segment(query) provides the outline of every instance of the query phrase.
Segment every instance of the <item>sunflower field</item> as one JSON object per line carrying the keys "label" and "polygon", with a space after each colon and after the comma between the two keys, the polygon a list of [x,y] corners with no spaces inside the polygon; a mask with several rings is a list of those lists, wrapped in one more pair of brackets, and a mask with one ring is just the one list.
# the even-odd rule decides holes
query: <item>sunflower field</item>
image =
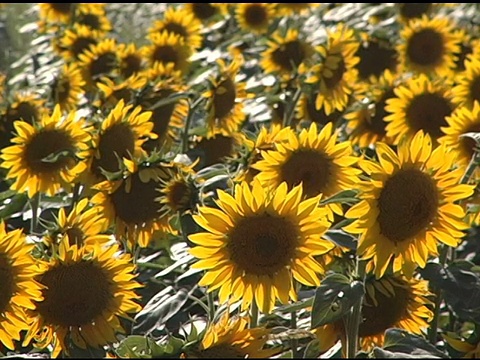
{"label": "sunflower field", "polygon": [[0,304],[0,358],[480,358],[480,153],[480,6],[473,3],[239,3],[1,3],[0,8]]}

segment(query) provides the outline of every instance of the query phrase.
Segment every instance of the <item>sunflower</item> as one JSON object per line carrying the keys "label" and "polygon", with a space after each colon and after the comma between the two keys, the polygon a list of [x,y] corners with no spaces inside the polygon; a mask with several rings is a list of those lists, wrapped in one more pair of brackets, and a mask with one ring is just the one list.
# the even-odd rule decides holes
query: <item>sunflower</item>
{"label": "sunflower", "polygon": [[209,324],[204,333],[201,343],[195,348],[188,349],[185,354],[185,358],[205,358],[210,359],[219,358],[223,359],[234,358],[269,358],[279,352],[278,348],[266,349],[266,343],[271,330],[264,327],[248,328],[248,320],[244,317],[230,317],[225,313],[218,322]]}
{"label": "sunflower", "polygon": [[[263,159],[251,166],[261,172],[255,177],[265,186],[275,187],[285,181],[289,188],[302,184],[303,194],[307,197],[312,197],[322,194],[327,198],[343,190],[354,189],[359,181],[358,176],[361,171],[353,167],[359,159],[353,155],[353,151],[349,140],[337,144],[338,131],[334,133],[332,123],[326,124],[318,134],[316,123],[312,123],[308,129],[303,129],[298,136],[291,130],[288,142],[277,143],[275,150],[269,150],[262,152]],[[333,203],[327,208],[338,214],[342,214],[341,204]],[[333,219],[333,214],[329,213],[329,218]]]}
{"label": "sunflower", "polygon": [[26,313],[24,309],[32,309],[36,306],[32,302],[42,300],[41,285],[33,279],[35,275],[39,270],[31,253],[34,246],[26,243],[25,236],[20,228],[7,233],[3,220],[0,224],[0,343],[11,350],[15,349],[14,340],[20,340],[20,332],[23,330],[28,330],[31,319]]}
{"label": "sunflower", "polygon": [[480,358],[480,341],[473,342],[460,336],[453,332],[450,331],[445,334],[442,334],[442,336],[448,345],[456,351],[461,353],[463,355],[462,358],[473,359]]}
{"label": "sunflower", "polygon": [[385,109],[390,114],[383,119],[389,123],[386,128],[387,132],[387,136],[393,138],[396,145],[403,137],[412,138],[420,129],[429,135],[435,141],[443,135],[441,127],[447,126],[446,118],[451,115],[455,107],[452,100],[451,84],[443,79],[435,79],[431,80],[424,74],[419,75],[408,79],[404,85],[399,85],[394,89],[395,97],[388,99]]}
{"label": "sunflower", "polygon": [[169,218],[162,213],[163,204],[156,200],[161,183],[162,170],[156,166],[146,167],[139,167],[134,161],[123,160],[128,170],[121,180],[107,180],[95,185],[93,188],[98,191],[91,199],[92,204],[97,207],[110,224],[114,224],[117,240],[125,240],[129,249],[134,249],[137,244],[142,248],[148,247],[152,239],[157,236],[163,236],[170,233],[176,234],[169,223]]}
{"label": "sunflower", "polygon": [[275,9],[276,11],[276,4],[264,3],[241,3],[236,5],[235,12],[235,18],[240,28],[246,31],[261,34],[266,32],[276,16]]}
{"label": "sunflower", "polygon": [[[355,67],[359,60],[355,54],[359,48],[359,43],[355,38],[354,31],[340,23],[334,32],[328,30],[328,36],[327,45],[316,47],[316,50],[321,54],[323,61],[319,64],[313,66],[308,72],[312,74],[304,82],[314,84],[318,89],[318,94],[316,100],[316,109],[324,109],[327,116],[335,110],[343,111],[346,107],[348,103],[350,95],[354,92],[355,84],[357,82],[358,72]],[[307,66],[300,66],[300,73],[307,73]]]}
{"label": "sunflower", "polygon": [[312,56],[314,52],[314,47],[299,37],[299,31],[292,29],[288,29],[286,35],[282,36],[282,32],[278,31],[272,35],[272,40],[267,42],[268,49],[261,54],[262,59],[260,64],[265,73],[278,73],[284,77],[288,78],[294,76],[300,64],[305,60]]}
{"label": "sunflower", "polygon": [[126,79],[141,72],[145,69],[145,65],[143,56],[140,50],[136,48],[135,43],[124,44],[122,43],[117,47],[118,54],[119,68],[119,72],[121,76]]}
{"label": "sunflower", "polygon": [[387,134],[386,127],[388,123],[384,120],[388,114],[385,109],[388,100],[395,97],[394,89],[396,77],[390,72],[387,69],[384,74],[375,82],[371,84],[366,95],[368,100],[367,102],[363,101],[357,103],[357,107],[352,107],[354,110],[343,116],[348,121],[347,126],[350,138],[353,144],[357,144],[361,147],[367,147],[379,141],[384,141],[388,143],[392,143],[392,139],[387,138]]}
{"label": "sunflower", "polygon": [[108,17],[106,16],[105,7],[106,4],[92,4],[85,3],[81,4],[78,4],[75,15],[75,23],[89,27],[90,29],[98,31],[102,33],[109,33],[112,29],[112,25]]}
{"label": "sunflower", "polygon": [[90,47],[96,45],[104,38],[99,31],[90,29],[88,26],[75,24],[70,28],[66,29],[62,37],[58,39],[58,42],[54,43],[54,49],[66,62],[73,61],[78,61],[80,55],[85,53]]}
{"label": "sunflower", "polygon": [[200,32],[202,25],[201,21],[195,18],[194,15],[187,10],[171,6],[168,6],[165,12],[162,20],[156,20],[148,30],[149,35],[165,31],[180,36],[189,47],[193,50],[198,49],[202,44],[203,38]]}
{"label": "sunflower", "polygon": [[98,42],[98,44],[90,46],[90,48],[79,55],[79,65],[82,69],[82,74],[87,86],[90,88],[94,87],[96,81],[101,77],[106,77],[104,76],[112,77],[118,73],[120,60],[119,60],[116,40],[112,38],[108,38]]}
{"label": "sunflower", "polygon": [[101,123],[101,127],[98,132],[94,134],[93,156],[90,160],[90,172],[95,178],[94,182],[105,179],[104,171],[112,173],[119,172],[122,158],[137,158],[146,154],[142,147],[143,143],[149,138],[156,138],[156,134],[152,133],[153,124],[150,120],[151,116],[151,112],[142,110],[140,106],[133,108],[133,105],[126,105],[122,99]]}
{"label": "sunflower", "polygon": [[480,53],[480,39],[477,38],[470,35],[475,33],[476,29],[474,28],[472,29],[463,29],[457,30],[460,32],[460,36],[462,40],[460,44],[460,51],[457,57],[455,64],[455,69],[457,73],[466,71],[466,61],[473,57],[473,58],[477,58]]}
{"label": "sunflower", "polygon": [[313,9],[321,5],[321,3],[278,3],[277,7],[278,15],[280,16],[284,16],[303,15],[307,14]]}
{"label": "sunflower", "polygon": [[425,15],[420,19],[414,19],[404,26],[400,33],[400,41],[397,48],[402,69],[420,73],[434,74],[440,76],[450,76],[455,65],[456,54],[460,52],[460,40],[459,33],[454,31],[454,26],[448,18],[437,17],[430,19]]}
{"label": "sunflower", "polygon": [[293,285],[293,279],[306,286],[319,286],[320,282],[318,275],[325,271],[312,256],[324,254],[333,248],[334,244],[321,238],[330,226],[325,217],[326,211],[318,205],[321,195],[303,201],[302,186],[296,186],[289,192],[286,182],[273,189],[266,189],[258,182],[254,181],[251,187],[245,182],[236,185],[233,196],[222,190],[218,190],[217,208],[202,206],[198,208],[198,215],[193,216],[195,221],[207,231],[189,235],[189,239],[197,246],[190,250],[191,254],[200,259],[191,267],[207,270],[198,285],[208,287],[209,292],[219,288],[219,303],[242,301],[242,309],[246,309],[255,301],[262,313],[270,313],[274,306],[277,297],[282,303],[286,303],[291,299],[296,300],[296,291]]}
{"label": "sunflower", "polygon": [[475,101],[480,102],[480,60],[476,57],[473,56],[465,61],[465,70],[459,74],[456,80],[457,84],[452,90],[453,98],[452,100],[455,104],[468,106],[468,107],[472,108]]}
{"label": "sunflower", "polygon": [[183,75],[188,72],[190,65],[189,59],[192,54],[192,51],[189,45],[185,43],[185,42],[181,36],[167,31],[163,31],[160,33],[152,33],[149,37],[151,44],[143,47],[141,51],[150,66],[153,66],[157,61],[165,66],[169,63],[174,63],[174,69],[180,71]]}
{"label": "sunflower", "polygon": [[453,247],[458,245],[468,226],[463,220],[465,213],[463,208],[454,202],[467,198],[474,193],[472,185],[459,184],[464,169],[453,169],[455,155],[442,146],[436,147],[433,151],[430,136],[419,130],[411,140],[400,142],[396,153],[387,145],[381,142],[376,144],[376,150],[379,163],[367,160],[359,162],[363,169],[372,179],[362,185],[361,201],[348,210],[344,217],[357,220],[343,229],[349,232],[360,235],[357,252],[361,259],[369,259],[369,267],[373,268],[377,278],[381,278],[393,259],[393,272],[401,271],[410,278],[417,266],[424,268],[430,255],[438,256],[437,241]]}
{"label": "sunflower", "polygon": [[73,3],[39,3],[39,18],[43,19],[47,22],[52,22],[68,23],[72,17],[75,12],[75,9],[77,4]]}
{"label": "sunflower", "polygon": [[475,140],[470,137],[462,136],[462,134],[473,132],[480,132],[480,103],[475,102],[472,110],[464,106],[456,109],[451,116],[446,118],[448,125],[441,129],[446,134],[438,139],[439,143],[443,144],[448,148],[458,154],[456,164],[465,170],[470,162],[475,151],[476,145]]}
{"label": "sunflower", "polygon": [[208,115],[207,122],[208,134],[212,135],[215,128],[219,128],[231,133],[238,131],[245,118],[244,107],[244,100],[248,97],[245,89],[246,85],[245,82],[239,80],[237,75],[242,61],[236,58],[227,66],[222,59],[218,59],[217,63],[220,69],[218,75],[209,79],[210,84],[210,88],[202,95],[208,99],[207,107]]}
{"label": "sunflower", "polygon": [[59,105],[62,111],[68,112],[76,109],[81,98],[84,93],[83,86],[84,88],[85,83],[80,69],[76,63],[67,64],[66,62],[55,78],[51,88],[52,90],[51,97],[54,103]]}
{"label": "sunflower", "polygon": [[57,104],[51,116],[45,114],[39,123],[33,126],[24,121],[16,121],[14,124],[16,132],[16,136],[12,141],[15,145],[3,148],[0,157],[3,161],[0,166],[9,170],[5,178],[14,180],[10,188],[18,192],[27,192],[28,197],[32,197],[39,192],[52,196],[56,194],[62,188],[68,191],[76,179],[86,168],[85,158],[89,155],[89,149],[90,135],[82,120],[75,120],[75,112],[70,112],[63,120],[60,108]]}
{"label": "sunflower", "polygon": [[399,20],[403,23],[407,23],[413,19],[421,19],[424,15],[428,15],[433,11],[434,4],[430,3],[396,3],[396,10],[398,13]]}
{"label": "sunflower", "polygon": [[316,99],[318,96],[318,92],[311,92],[309,93],[303,92],[296,106],[296,119],[298,122],[299,126],[301,126],[305,123],[315,122],[316,123],[323,126],[330,122],[335,123],[342,117],[344,111],[335,110],[328,115],[326,115],[324,109],[321,108],[319,109],[316,108]]}
{"label": "sunflower", "polygon": [[65,208],[60,208],[56,222],[55,229],[42,239],[48,245],[57,245],[62,242],[64,238],[68,238],[68,242],[69,246],[76,245],[79,247],[93,247],[97,244],[102,245],[107,244],[111,239],[110,235],[103,234],[107,230],[109,225],[107,219],[100,213],[98,208],[88,208],[89,203],[89,199],[85,198],[77,203],[69,213],[67,217]]}
{"label": "sunflower", "polygon": [[184,3],[184,8],[187,12],[192,13],[195,18],[199,20],[204,24],[208,24],[221,17],[227,15],[228,11],[228,4],[212,3]]}
{"label": "sunflower", "polygon": [[118,317],[129,318],[128,314],[137,312],[142,308],[136,301],[139,297],[134,291],[141,286],[134,279],[134,267],[130,255],[119,252],[119,247],[115,243],[107,248],[102,248],[98,245],[86,248],[68,244],[68,238],[64,238],[59,247],[58,256],[52,259],[44,265],[45,269],[37,276],[37,280],[45,287],[43,291],[43,300],[37,301],[35,309],[29,311],[34,320],[25,337],[24,345],[35,339],[37,349],[53,346],[52,357],[56,357],[63,351],[68,354],[69,340],[79,347],[85,349],[89,347],[97,348],[118,341],[116,333],[124,333]]}
{"label": "sunflower", "polygon": [[120,80],[118,76],[113,79],[106,77],[101,78],[99,82],[96,83],[98,98],[93,104],[95,106],[99,108],[113,108],[118,104],[120,100],[127,104],[133,102],[137,93],[147,85],[148,79],[138,74],[137,75],[133,75],[124,80]]}

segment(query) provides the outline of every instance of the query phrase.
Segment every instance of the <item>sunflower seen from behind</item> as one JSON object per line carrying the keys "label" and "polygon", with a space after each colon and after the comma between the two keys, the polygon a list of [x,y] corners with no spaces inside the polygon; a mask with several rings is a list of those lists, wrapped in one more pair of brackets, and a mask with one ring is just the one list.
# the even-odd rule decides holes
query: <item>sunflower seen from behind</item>
{"label": "sunflower seen from behind", "polygon": [[393,263],[393,272],[401,272],[410,278],[417,267],[424,268],[428,259],[432,256],[438,256],[437,247],[439,243],[454,247],[459,244],[468,226],[464,221],[465,213],[463,207],[455,203],[473,194],[473,186],[459,183],[465,170],[454,167],[455,155],[442,146],[433,148],[430,136],[420,131],[410,140],[401,142],[395,152],[385,143],[377,143],[376,150],[378,161],[365,160],[358,163],[370,177],[362,186],[361,201],[353,206],[346,213],[344,217],[355,220],[345,230],[354,234],[360,234],[357,252],[359,257],[368,261],[368,267],[379,279]]}
{"label": "sunflower seen from behind", "polygon": [[2,161],[0,166],[9,170],[5,179],[13,179],[11,189],[20,192],[26,192],[30,199],[39,192],[51,196],[55,195],[62,189],[69,191],[87,167],[86,160],[90,153],[90,129],[86,125],[84,119],[75,119],[75,112],[71,112],[63,118],[58,104],[51,115],[45,114],[39,123],[32,125],[24,121],[18,121],[14,123],[16,135],[12,140],[13,145],[2,149],[0,157]]}
{"label": "sunflower seen from behind", "polygon": [[34,245],[26,243],[25,236],[21,229],[7,231],[5,224],[2,220],[0,223],[0,344],[11,350],[15,350],[15,345],[14,341],[20,341],[20,332],[29,329],[32,318],[28,316],[25,310],[35,308],[34,301],[38,301],[42,300],[42,292],[43,286],[34,279],[35,275],[39,273],[41,268],[36,265],[35,260],[31,254]]}
{"label": "sunflower seen from behind", "polygon": [[118,318],[126,318],[142,309],[138,303],[139,297],[134,291],[141,286],[135,279],[134,268],[130,255],[121,252],[115,243],[104,249],[98,245],[86,248],[68,244],[68,238],[64,238],[60,244],[58,254],[47,262],[42,262],[43,270],[36,278],[43,287],[43,300],[36,301],[35,306],[29,313],[33,320],[24,340],[24,345],[34,339],[35,347],[42,349],[52,346],[52,357],[57,357],[62,352],[68,355],[71,342],[83,350],[88,347],[99,348],[118,341],[117,335],[125,332]]}
{"label": "sunflower seen from behind", "polygon": [[241,301],[241,309],[247,309],[255,301],[262,313],[270,313],[275,305],[276,298],[285,304],[291,299],[296,300],[297,296],[293,281],[309,286],[319,286],[320,282],[319,275],[325,271],[313,257],[327,253],[335,245],[321,237],[331,225],[326,219],[326,210],[318,206],[321,195],[303,201],[302,186],[297,186],[289,191],[286,183],[282,183],[274,189],[267,189],[254,180],[252,187],[245,182],[235,185],[233,196],[222,190],[217,191],[216,207],[202,206],[198,208],[198,214],[193,215],[194,219],[205,231],[190,235],[189,238],[196,246],[189,250],[193,256],[199,259],[192,267],[206,271],[198,285],[208,287],[208,292],[219,290],[218,296],[221,304]]}
{"label": "sunflower seen from behind", "polygon": [[[354,167],[359,159],[354,155],[350,141],[337,142],[339,133],[333,129],[333,124],[329,123],[322,128],[319,133],[316,123],[312,123],[307,129],[303,129],[298,135],[291,129],[288,141],[276,144],[275,150],[269,150],[262,152],[262,159],[251,167],[260,171],[256,177],[263,186],[276,187],[285,182],[290,189],[301,184],[304,197],[314,197],[320,194],[327,198],[343,190],[355,189],[359,180],[360,169]],[[333,220],[333,213],[343,214],[341,203],[332,203],[328,205],[329,219]]]}

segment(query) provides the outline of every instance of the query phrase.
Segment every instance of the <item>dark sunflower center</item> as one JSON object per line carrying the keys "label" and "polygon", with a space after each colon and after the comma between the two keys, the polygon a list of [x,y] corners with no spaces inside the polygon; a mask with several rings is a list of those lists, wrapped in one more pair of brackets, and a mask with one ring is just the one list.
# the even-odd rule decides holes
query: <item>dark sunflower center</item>
{"label": "dark sunflower center", "polygon": [[399,4],[399,11],[401,16],[405,19],[421,18],[423,14],[427,14],[429,10],[430,11],[432,4],[430,3],[403,3]]}
{"label": "dark sunflower center", "polygon": [[364,46],[360,46],[356,54],[360,60],[356,67],[359,72],[359,79],[366,80],[371,76],[379,76],[387,69],[394,70],[397,63],[396,52],[395,50],[385,46],[383,46],[377,41],[373,41]]}
{"label": "dark sunflower center", "polygon": [[183,181],[176,181],[168,187],[168,191],[166,195],[167,196],[168,204],[173,211],[179,211],[186,210],[189,206],[188,207],[191,197],[191,191],[189,186]]}
{"label": "dark sunflower center", "polygon": [[168,31],[169,32],[179,35],[182,37],[186,38],[188,36],[188,32],[186,28],[180,24],[178,23],[172,22],[168,22],[170,23],[165,24],[164,29]]}
{"label": "dark sunflower center", "polygon": [[323,153],[312,149],[300,149],[294,152],[293,152],[289,159],[281,166],[280,175],[282,181],[286,181],[290,188],[302,182],[304,194],[308,197],[312,197],[324,192],[331,180],[331,168],[332,164],[330,158]]}
{"label": "dark sunflower center", "polygon": [[75,40],[72,44],[70,49],[74,56],[74,57],[78,59],[78,56],[83,53],[91,46],[96,45],[98,41],[92,38],[86,37],[79,37],[75,39]]}
{"label": "dark sunflower center", "polygon": [[[231,137],[222,135],[218,135],[213,138],[208,139],[204,138],[196,144],[196,148],[201,150],[203,154],[201,163],[202,167],[207,167],[212,165],[223,161],[225,157],[227,157],[231,155],[234,148],[234,139]],[[194,169],[198,170],[198,166]]]}
{"label": "dark sunflower center", "polygon": [[124,78],[127,78],[136,73],[142,70],[142,59],[140,56],[136,55],[130,55],[121,59],[121,72]]}
{"label": "dark sunflower center", "polygon": [[436,139],[443,135],[441,128],[443,126],[447,126],[446,117],[450,115],[452,111],[452,106],[449,100],[440,94],[438,93],[423,93],[417,95],[411,100],[406,109],[406,120],[410,128],[415,132],[422,130],[426,132],[435,139]]}
{"label": "dark sunflower center", "polygon": [[215,118],[220,120],[227,116],[232,109],[233,109],[235,105],[236,93],[236,89],[235,85],[233,81],[230,77],[228,77],[221,81],[216,88],[213,98],[213,103],[215,114]]}
{"label": "dark sunflower center", "polygon": [[68,229],[67,229],[65,233],[68,237],[69,243],[70,246],[74,245],[81,246],[84,244],[84,234],[82,230],[77,227],[72,227]]}
{"label": "dark sunflower center", "polygon": [[[470,137],[464,136],[459,139],[460,143],[461,150],[465,157],[469,159],[471,159],[474,153],[476,145],[476,141]],[[480,132],[480,124],[476,123],[478,124],[473,124],[464,131],[464,133],[475,132]]]}
{"label": "dark sunflower center", "polygon": [[472,102],[476,101],[480,102],[480,76],[477,75],[476,77],[471,80],[469,87],[469,97],[471,98]]}
{"label": "dark sunflower center", "polygon": [[117,64],[117,59],[116,54],[112,52],[108,52],[101,55],[96,59],[91,62],[90,67],[90,74],[93,80],[94,79],[103,74],[108,74],[116,68]]}
{"label": "dark sunflower center", "polygon": [[264,6],[255,4],[250,4],[246,9],[244,15],[244,19],[246,23],[250,26],[255,27],[264,26],[268,19],[268,14],[266,9]]}
{"label": "dark sunflower center", "polygon": [[62,131],[54,129],[55,130],[43,130],[35,135],[25,147],[25,160],[30,170],[35,173],[49,173],[58,171],[71,163],[72,156],[75,152],[71,137],[66,133]]}
{"label": "dark sunflower center", "polygon": [[165,64],[170,63],[178,64],[179,60],[179,55],[177,51],[173,46],[167,45],[162,45],[164,46],[159,46],[155,47],[155,49],[152,55],[152,58],[153,62],[157,61]]}
{"label": "dark sunflower center", "polygon": [[435,66],[442,62],[442,58],[445,52],[444,40],[441,34],[431,28],[425,28],[413,34],[409,40],[408,39],[406,54],[409,61],[417,65],[424,66]]}
{"label": "dark sunflower center", "polygon": [[71,13],[73,8],[76,5],[73,3],[49,3],[49,4],[56,12],[67,15]]}
{"label": "dark sunflower center", "polygon": [[379,214],[377,218],[380,228],[380,232],[391,241],[396,242],[401,242],[409,239],[427,228],[435,216],[438,208],[438,193],[436,185],[432,179],[426,174],[416,169],[402,169],[390,177],[386,182],[382,190],[378,199],[378,206]]}
{"label": "dark sunflower center", "polygon": [[23,102],[18,103],[16,108],[9,108],[6,115],[7,119],[7,122],[11,122],[13,124],[14,121],[21,119],[31,124],[32,124],[39,120],[38,110],[36,106],[32,103],[25,101],[21,101]]}
{"label": "dark sunflower center", "polygon": [[0,254],[0,316],[7,309],[8,305],[13,294],[14,286],[14,278],[13,269],[8,258],[5,254]]}
{"label": "dark sunflower center", "polygon": [[291,260],[295,255],[295,251],[298,244],[299,230],[291,221],[286,218],[264,214],[254,216],[246,217],[239,220],[233,229],[227,235],[229,240],[227,246],[232,262],[247,274],[259,275],[273,275],[278,271],[290,264]]}
{"label": "dark sunflower center", "polygon": [[371,132],[378,135],[383,136],[386,134],[386,123],[384,120],[385,116],[388,114],[385,109],[386,103],[387,100],[395,96],[393,89],[387,90],[375,104],[375,112],[374,116],[367,116],[364,126]]}
{"label": "dark sunflower center", "polygon": [[82,260],[80,262],[59,264],[49,270],[41,276],[40,283],[48,287],[43,291],[44,301],[37,304],[37,310],[41,315],[47,324],[57,325],[66,327],[87,325],[93,321],[105,311],[107,310],[114,298],[114,294],[112,294],[112,280],[106,275],[105,271],[92,261]]}
{"label": "dark sunflower center", "polygon": [[120,169],[119,162],[123,157],[130,158],[130,155],[133,154],[135,146],[135,136],[131,127],[128,123],[120,122],[122,123],[117,123],[107,129],[100,137],[98,148],[99,153],[99,157],[94,157],[92,163],[92,169],[99,177],[102,173],[100,169],[110,172],[115,172]]}
{"label": "dark sunflower center", "polygon": [[360,325],[359,330],[359,337],[366,337],[382,334],[389,328],[393,327],[406,315],[409,298],[409,291],[403,287],[395,286],[394,289],[394,295],[390,294],[390,298],[378,290],[375,291],[375,298],[379,304],[376,307],[368,292],[366,292],[363,306],[362,307],[362,316],[363,320]]}
{"label": "dark sunflower center", "polygon": [[288,71],[292,71],[298,67],[302,62],[305,58],[306,54],[304,43],[299,40],[293,40],[281,45],[272,53],[271,58],[274,63],[282,68],[282,70]]}
{"label": "dark sunflower center", "polygon": [[156,200],[158,183],[152,179],[146,183],[141,180],[137,172],[130,177],[131,187],[128,193],[126,189],[126,184],[124,184],[118,188],[115,192],[111,194],[111,198],[115,211],[117,217],[127,224],[138,225],[142,225],[159,217],[158,214],[161,206]]}
{"label": "dark sunflower center", "polygon": [[318,124],[325,125],[329,122],[333,122],[337,120],[341,114],[336,108],[333,112],[328,115],[326,115],[323,108],[317,109],[316,106],[316,99],[319,93],[312,93],[306,101],[306,110],[310,121],[312,121]]}
{"label": "dark sunflower center", "polygon": [[78,23],[87,26],[92,29],[95,30],[101,30],[101,24],[100,20],[98,16],[90,13],[86,14],[79,14],[75,20]]}
{"label": "dark sunflower center", "polygon": [[473,49],[471,45],[469,44],[462,43],[461,45],[460,43],[460,51],[458,55],[457,53],[457,59],[455,62],[456,70],[459,71],[464,71],[465,69],[465,61],[467,58],[467,56],[473,53]]}
{"label": "dark sunflower center", "polygon": [[333,75],[330,77],[323,77],[325,84],[328,89],[334,89],[342,79],[344,74],[346,70],[345,64],[343,58],[338,59],[337,67],[334,69],[329,69],[332,71]]}
{"label": "dark sunflower center", "polygon": [[215,15],[217,11],[217,8],[208,3],[193,3],[192,6],[192,10],[196,18],[200,19],[201,20],[206,20]]}

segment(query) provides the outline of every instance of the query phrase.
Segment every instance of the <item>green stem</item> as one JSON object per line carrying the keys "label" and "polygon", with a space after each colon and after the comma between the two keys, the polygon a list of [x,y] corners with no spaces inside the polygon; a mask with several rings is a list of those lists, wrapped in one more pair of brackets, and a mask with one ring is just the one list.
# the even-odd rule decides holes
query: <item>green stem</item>
{"label": "green stem", "polygon": [[33,197],[30,202],[30,204],[32,212],[32,216],[30,224],[30,234],[34,234],[38,224],[38,218],[41,193],[37,192]]}
{"label": "green stem", "polygon": [[185,127],[183,134],[182,141],[182,153],[186,153],[188,149],[188,144],[189,130],[194,111],[199,104],[204,100],[201,96],[192,104],[192,106],[190,101],[188,101],[189,108],[186,120]]}
{"label": "green stem", "polygon": [[[437,332],[439,321],[440,311],[441,305],[443,298],[442,289],[436,289],[435,293],[434,314],[433,318],[428,329],[428,338],[431,344],[436,345],[437,339]],[[443,246],[440,251],[439,262],[442,267],[446,264],[447,257],[449,247],[444,245]]]}
{"label": "green stem", "polygon": [[[292,358],[300,358],[300,354],[298,351],[298,339],[291,339],[290,342],[290,344],[292,352]],[[291,321],[290,328],[292,329],[296,329],[297,327],[297,318],[295,310],[290,313],[291,317]]]}
{"label": "green stem", "polygon": [[212,322],[214,321],[215,315],[215,306],[213,292],[211,291],[207,293],[208,307],[209,311],[208,316],[209,314],[209,321]]}
{"label": "green stem", "polygon": [[258,306],[256,302],[256,299],[254,298],[251,305],[251,309],[250,320],[251,320],[250,324],[250,328],[254,328],[258,326],[258,317],[259,313]]}
{"label": "green stem", "polygon": [[301,87],[298,87],[293,97],[287,112],[285,113],[285,117],[283,123],[283,127],[287,127],[290,126],[295,112],[296,105],[299,100],[302,93]]}
{"label": "green stem", "polygon": [[[347,358],[355,358],[358,351],[358,340],[359,328],[361,321],[362,313],[363,297],[362,295],[357,302],[352,308],[350,313],[347,318],[346,324],[347,328],[346,335],[346,352]],[[356,269],[356,279],[364,283],[365,279],[366,267],[366,262],[357,258]]]}

